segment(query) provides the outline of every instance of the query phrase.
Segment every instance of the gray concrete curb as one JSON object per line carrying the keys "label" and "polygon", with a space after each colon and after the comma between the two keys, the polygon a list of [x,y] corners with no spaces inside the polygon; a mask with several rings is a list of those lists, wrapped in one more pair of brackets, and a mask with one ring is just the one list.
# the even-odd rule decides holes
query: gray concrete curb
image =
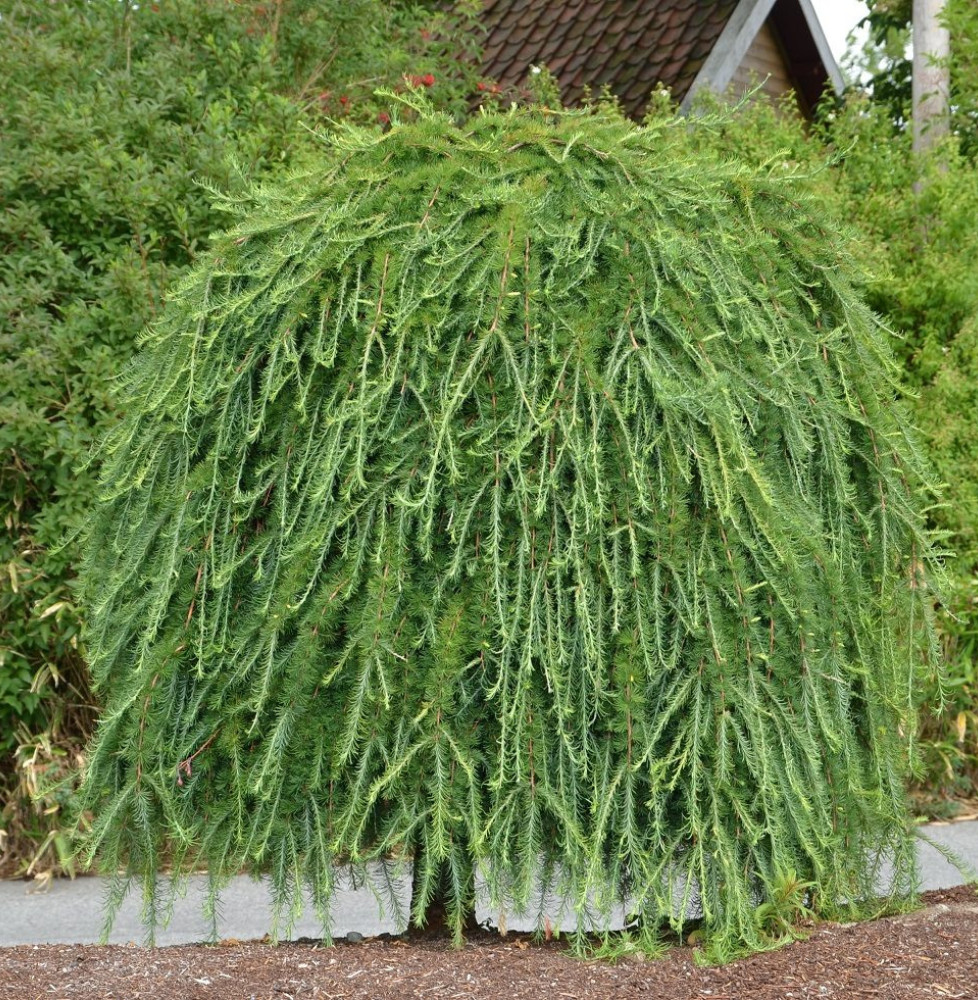
{"label": "gray concrete curb", "polygon": [[[58,880],[42,891],[35,882],[0,882],[0,947],[41,944],[93,944],[100,940],[107,889],[104,879],[85,877],[74,880]],[[239,876],[222,892],[217,924],[219,939],[258,940],[273,932],[273,908],[267,883]],[[365,936],[397,932],[403,928],[383,914],[380,899],[386,892],[379,878],[374,886],[355,886],[341,878],[331,912],[334,937],[355,933]],[[156,932],[156,945],[190,944],[211,939],[211,929],[202,914],[207,885],[206,875],[188,878],[186,895],[176,900],[169,926]],[[978,871],[978,820],[953,824],[935,824],[922,828],[923,835],[940,844]],[[921,840],[919,847],[923,890],[950,888],[967,880],[935,848]],[[146,940],[138,891],[121,906],[108,941],[115,944],[142,943]],[[319,938],[319,923],[309,906],[293,928],[278,928],[280,939]],[[400,903],[404,922],[410,895],[410,874],[405,870],[392,884]],[[553,925],[568,931],[573,923],[555,902],[544,907]],[[537,921],[534,915],[523,919],[507,916],[509,930],[532,930]],[[497,916],[480,906],[477,917],[495,923]]]}

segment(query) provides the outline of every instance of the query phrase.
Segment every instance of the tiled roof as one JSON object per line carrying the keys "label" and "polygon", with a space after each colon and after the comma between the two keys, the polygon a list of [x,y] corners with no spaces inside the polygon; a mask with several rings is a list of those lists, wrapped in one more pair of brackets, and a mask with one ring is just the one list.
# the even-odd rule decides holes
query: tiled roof
{"label": "tiled roof", "polygon": [[621,99],[628,115],[640,117],[657,82],[669,87],[677,101],[684,97],[738,4],[738,0],[571,0],[552,2],[545,0],[487,0],[482,20],[487,30],[484,48],[484,74],[506,87],[524,86],[531,65],[544,64],[560,83],[563,100],[572,105],[581,99],[587,86],[597,95],[605,84]]}

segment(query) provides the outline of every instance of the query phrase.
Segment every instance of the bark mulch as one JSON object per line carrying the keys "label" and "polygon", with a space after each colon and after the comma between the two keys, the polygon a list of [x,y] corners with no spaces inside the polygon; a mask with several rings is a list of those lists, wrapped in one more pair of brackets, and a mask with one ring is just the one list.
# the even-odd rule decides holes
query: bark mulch
{"label": "bark mulch", "polygon": [[978,894],[973,887],[924,894],[925,908],[910,914],[855,925],[822,924],[806,940],[721,967],[697,967],[691,949],[677,946],[659,961],[584,962],[569,956],[559,943],[533,944],[521,937],[481,933],[454,951],[446,940],[381,938],[329,948],[303,943],[279,945],[227,942],[220,945],[148,949],[137,947],[39,946],[0,949],[0,999],[5,1000],[301,1000],[424,998],[428,1000],[479,998],[486,1000],[587,1000],[603,998],[661,998],[667,1000],[779,1000],[809,998],[848,1000],[978,1000]]}

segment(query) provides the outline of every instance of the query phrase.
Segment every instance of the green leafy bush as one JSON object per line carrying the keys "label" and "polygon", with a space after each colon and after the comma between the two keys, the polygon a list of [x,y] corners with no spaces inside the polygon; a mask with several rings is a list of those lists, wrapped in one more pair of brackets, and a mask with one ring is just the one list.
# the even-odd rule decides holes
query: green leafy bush
{"label": "green leafy bush", "polygon": [[978,798],[978,429],[973,416],[978,412],[978,317],[966,324],[947,348],[946,356],[931,384],[922,389],[918,409],[922,429],[940,479],[945,483],[945,503],[936,515],[948,534],[948,546],[956,553],[946,612],[939,621],[946,665],[946,684],[929,695],[923,721],[924,770],[915,787],[925,809],[937,812],[954,811],[954,798]]}
{"label": "green leafy bush", "polygon": [[675,893],[698,894],[715,956],[771,945],[758,903],[778,904],[786,871],[817,887],[820,912],[875,894],[879,850],[894,860],[894,893],[911,891],[916,860],[903,791],[931,637],[919,471],[883,330],[851,287],[852,266],[804,183],[778,163],[762,170],[720,160],[681,119],[637,128],[612,113],[490,113],[461,128],[429,112],[382,135],[350,128],[334,134],[323,157],[279,184],[257,187],[152,325],[127,382],[125,418],[104,443],[103,502],[93,516],[83,577],[94,677],[108,701],[86,777],[85,799],[96,818],[90,846],[107,872],[144,876],[151,901],[162,864],[202,863],[219,880],[243,868],[270,874],[280,905],[295,904],[305,883],[326,923],[335,865],[414,856],[414,921],[443,901],[457,933],[473,904],[473,870],[481,867],[494,903],[525,906],[542,871],[580,911],[627,899],[649,926],[674,917]]}
{"label": "green leafy bush", "polygon": [[[951,142],[928,160],[913,157],[909,134],[895,130],[887,110],[854,96],[844,107],[832,111],[814,130],[806,130],[799,118],[767,103],[751,104],[717,126],[697,129],[698,141],[728,157],[807,170],[809,188],[835,218],[863,269],[859,287],[893,329],[893,344],[903,364],[903,380],[918,394],[912,405],[928,458],[944,485],[942,503],[929,511],[930,522],[945,534],[950,573],[938,622],[947,670],[946,686],[936,677],[922,689],[922,755],[913,787],[921,811],[941,815],[956,808],[950,797],[978,797],[978,642],[978,426],[974,418],[978,401],[978,324],[978,167]],[[819,164],[831,150],[832,166]]]}
{"label": "green leafy bush", "polygon": [[47,740],[82,742],[92,722],[87,672],[78,644],[79,618],[71,588],[76,556],[74,544],[58,546],[84,523],[94,498],[93,470],[85,466],[92,439],[113,420],[115,380],[142,326],[160,311],[167,286],[185,270],[220,220],[210,189],[240,191],[242,178],[266,175],[297,158],[311,139],[303,124],[316,124],[327,114],[375,123],[386,104],[372,96],[377,83],[397,84],[403,73],[424,74],[432,99],[450,108],[462,108],[468,91],[471,10],[464,6],[452,17],[409,2],[273,0],[265,4],[240,4],[217,0],[169,0],[165,3],[43,3],[0,0],[0,193],[0,508],[4,513],[0,534],[0,801],[12,786],[11,755],[17,744],[44,729]]}
{"label": "green leafy bush", "polygon": [[932,523],[946,534],[950,570],[945,609],[937,620],[947,663],[948,685],[932,683],[922,693],[924,702],[922,771],[914,785],[922,810],[939,814],[952,807],[942,800],[947,796],[978,797],[978,688],[975,683],[978,651],[973,637],[978,628],[978,499],[975,486],[978,469],[978,425],[975,421],[974,379],[978,373],[978,239],[978,167],[952,141],[927,161],[912,156],[908,134],[893,134],[892,125],[880,111],[857,103],[837,123],[833,138],[846,152],[839,169],[837,195],[843,212],[864,234],[867,261],[872,271],[866,286],[869,301],[901,335],[899,350],[905,369],[905,380],[918,394],[914,409],[928,457],[944,485],[941,505],[930,512]]}
{"label": "green leafy bush", "polygon": [[945,663],[943,685],[925,688],[924,708],[921,721],[921,771],[911,786],[916,806],[926,816],[943,819],[973,811],[978,792],[978,595],[978,578],[956,578],[947,610],[939,620],[941,642]]}
{"label": "green leafy bush", "polygon": [[871,247],[871,275],[866,289],[871,303],[902,336],[901,356],[910,386],[918,389],[930,384],[946,362],[947,351],[967,321],[978,311],[978,245],[973,236],[978,227],[978,169],[951,144],[927,160],[912,155],[909,134],[893,134],[892,127],[880,110],[857,100],[833,124],[831,139],[844,152],[837,173],[837,195],[841,210]]}
{"label": "green leafy bush", "polygon": [[[65,584],[73,552],[50,550],[87,508],[92,491],[88,476],[80,473],[93,431],[111,410],[111,383],[139,328],[157,311],[166,283],[192,260],[198,244],[219,221],[204,185],[232,188],[231,153],[254,175],[293,156],[303,141],[299,106],[283,94],[350,78],[348,110],[372,118],[379,104],[364,89],[418,65],[425,50],[398,48],[405,31],[419,29],[419,14],[371,3],[324,5],[274,3],[249,10],[221,2],[179,2],[162,5],[87,5],[76,12],[65,5],[7,4],[1,15],[6,49],[0,91],[3,95],[4,158],[0,173],[7,209],[3,217],[0,299],[4,350],[0,489],[10,505],[5,520],[2,664],[5,696],[16,710],[35,707],[25,684],[41,667],[61,671],[74,660],[75,616]],[[449,80],[443,84],[454,101],[463,89]]]}

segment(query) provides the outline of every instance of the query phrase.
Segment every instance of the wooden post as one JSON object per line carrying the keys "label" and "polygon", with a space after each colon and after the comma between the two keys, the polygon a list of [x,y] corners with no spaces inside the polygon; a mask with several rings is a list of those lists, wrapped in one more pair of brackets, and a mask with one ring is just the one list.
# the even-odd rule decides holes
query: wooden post
{"label": "wooden post", "polygon": [[913,147],[915,152],[923,152],[938,144],[949,132],[950,50],[950,33],[942,18],[948,0],[913,0]]}

